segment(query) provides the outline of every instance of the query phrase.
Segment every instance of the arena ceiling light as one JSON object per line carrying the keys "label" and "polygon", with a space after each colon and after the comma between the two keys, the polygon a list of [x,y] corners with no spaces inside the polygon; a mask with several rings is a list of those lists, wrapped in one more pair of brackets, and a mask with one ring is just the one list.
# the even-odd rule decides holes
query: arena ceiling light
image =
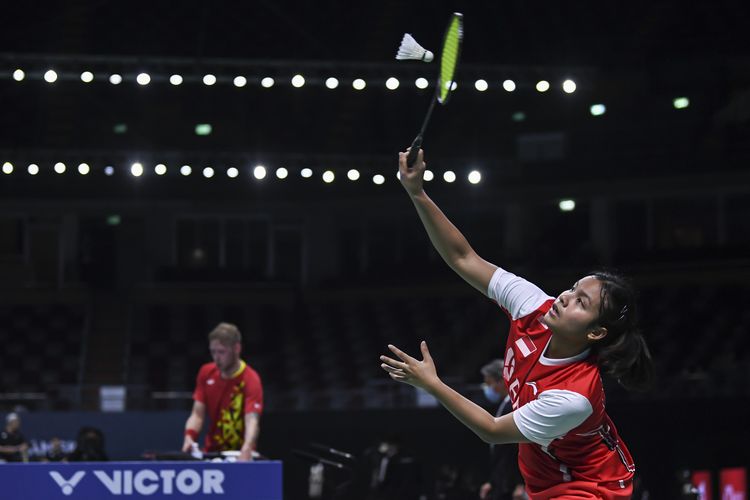
{"label": "arena ceiling light", "polygon": [[142,86],[148,85],[151,81],[151,77],[148,73],[142,72],[137,75],[136,80],[137,83]]}
{"label": "arena ceiling light", "polygon": [[63,174],[66,170],[66,165],[62,162],[56,162],[53,168],[55,172],[59,174]]}
{"label": "arena ceiling light", "polygon": [[86,83],[90,83],[93,81],[94,77],[93,73],[90,71],[85,71],[81,73],[80,78],[82,82]]}
{"label": "arena ceiling light", "polygon": [[9,162],[5,162],[2,167],[2,172],[5,174],[10,174],[12,173],[14,169],[13,164]]}
{"label": "arena ceiling light", "polygon": [[516,87],[516,83],[512,80],[511,79],[507,79],[503,81],[502,86],[504,90],[508,92],[512,92],[515,91]]}
{"label": "arena ceiling light", "polygon": [[135,177],[139,177],[143,175],[144,171],[143,165],[139,162],[135,162],[131,165],[130,170],[131,174]]}
{"label": "arena ceiling light", "polygon": [[228,168],[226,173],[229,178],[234,178],[238,177],[239,173],[239,170],[235,167],[231,167],[229,168]]}
{"label": "arena ceiling light", "polygon": [[487,81],[483,79],[479,79],[475,81],[475,89],[478,91],[483,92],[487,90],[489,86]]}
{"label": "arena ceiling light", "polygon": [[112,176],[114,173],[114,167],[110,165],[106,165],[104,169],[104,172],[106,176]]}
{"label": "arena ceiling light", "polygon": [[173,86],[177,86],[182,84],[183,82],[183,77],[178,74],[174,74],[170,76],[169,81]]}
{"label": "arena ceiling light", "polygon": [[577,87],[576,83],[572,80],[571,79],[567,79],[562,83],[562,88],[564,92],[570,94],[575,92]]}
{"label": "arena ceiling light", "polygon": [[235,87],[241,88],[246,86],[247,82],[247,78],[243,76],[236,76],[233,80],[233,85],[234,83]]}
{"label": "arena ceiling light", "polygon": [[56,71],[49,69],[51,70],[47,70],[44,74],[44,80],[48,83],[53,83],[58,79],[58,75]]}
{"label": "arena ceiling light", "polygon": [[304,86],[305,84],[305,79],[302,75],[298,74],[297,74],[292,77],[291,81],[292,85],[296,88],[300,88]]}
{"label": "arena ceiling light", "polygon": [[208,74],[204,75],[202,80],[205,85],[210,86],[214,85],[217,81],[217,79],[215,75],[211,74]]}
{"label": "arena ceiling light", "polygon": [[430,182],[428,181],[432,181],[434,178],[434,174],[431,170],[427,169],[426,168],[424,175],[424,180]]}
{"label": "arena ceiling light", "polygon": [[121,81],[123,80],[122,75],[114,73],[116,74],[111,74],[109,78],[109,82],[114,85],[118,85],[123,82]]}
{"label": "arena ceiling light", "polygon": [[360,178],[360,174],[358,170],[356,169],[351,169],[347,172],[347,176],[349,180],[354,181],[358,180]]}
{"label": "arena ceiling light", "polygon": [[300,173],[300,175],[304,178],[311,178],[313,174],[313,173],[312,169],[308,168],[303,168]]}
{"label": "arena ceiling light", "polygon": [[576,206],[576,204],[574,200],[570,199],[565,199],[560,201],[558,205],[560,210],[565,212],[569,212],[574,210]]}
{"label": "arena ceiling light", "polygon": [[253,175],[256,179],[260,180],[264,179],[267,175],[267,171],[265,167],[262,165],[258,165],[254,167],[253,171]]}
{"label": "arena ceiling light", "polygon": [[212,178],[215,174],[215,172],[213,168],[211,167],[205,167],[202,172],[202,173],[205,178]]}
{"label": "arena ceiling light", "polygon": [[281,168],[277,168],[275,174],[278,179],[284,179],[288,177],[288,170],[283,167],[279,167]]}
{"label": "arena ceiling light", "polygon": [[550,86],[549,82],[545,80],[542,80],[538,81],[535,87],[537,91],[541,93],[545,92],[549,90]]}
{"label": "arena ceiling light", "polygon": [[364,79],[358,78],[352,81],[352,87],[356,90],[362,90],[366,87],[366,83]]}
{"label": "arena ceiling light", "polygon": [[39,168],[37,164],[31,163],[33,164],[28,165],[27,170],[28,174],[33,175],[37,175],[39,172]]}
{"label": "arena ceiling light", "polygon": [[390,90],[395,90],[399,87],[400,83],[398,79],[394,77],[389,77],[386,81],[386,88]]}
{"label": "arena ceiling light", "polygon": [[18,82],[23,81],[25,77],[25,73],[24,71],[20,69],[16,69],[13,73],[13,79]]}
{"label": "arena ceiling light", "polygon": [[335,175],[333,171],[329,170],[327,170],[322,174],[322,178],[324,182],[328,184],[332,183],[335,179]]}
{"label": "arena ceiling light", "polygon": [[381,185],[384,184],[385,180],[385,178],[384,176],[380,174],[377,174],[373,176],[373,183],[377,185]]}
{"label": "arena ceiling light", "polygon": [[604,104],[598,103],[599,104],[594,104],[590,106],[590,111],[591,115],[596,116],[600,116],[606,113],[606,107]]}
{"label": "arena ceiling light", "polygon": [[455,182],[456,178],[456,174],[452,171],[449,170],[444,173],[443,176],[444,181],[448,183],[452,183]]}
{"label": "arena ceiling light", "polygon": [[689,107],[689,98],[685,97],[678,97],[673,99],[673,107],[676,109],[685,109]]}
{"label": "arena ceiling light", "polygon": [[429,83],[427,79],[422,77],[418,78],[417,78],[415,82],[415,86],[419,89],[424,89],[428,87]]}
{"label": "arena ceiling light", "polygon": [[86,175],[90,173],[90,166],[86,163],[80,163],[77,168],[78,172],[82,175]]}
{"label": "arena ceiling light", "polygon": [[334,89],[338,87],[339,85],[339,80],[334,77],[330,77],[326,79],[325,84],[328,89]]}
{"label": "arena ceiling light", "polygon": [[481,180],[482,176],[480,172],[477,170],[472,170],[468,175],[468,181],[472,184],[478,184]]}
{"label": "arena ceiling light", "polygon": [[191,166],[186,164],[180,167],[180,174],[184,176],[188,176],[191,175],[192,171],[192,167]]}
{"label": "arena ceiling light", "polygon": [[272,88],[275,82],[273,78],[271,77],[264,77],[261,81],[261,86],[265,88]]}
{"label": "arena ceiling light", "polygon": [[166,174],[167,170],[167,169],[166,165],[160,163],[155,166],[154,169],[155,174],[161,176]]}

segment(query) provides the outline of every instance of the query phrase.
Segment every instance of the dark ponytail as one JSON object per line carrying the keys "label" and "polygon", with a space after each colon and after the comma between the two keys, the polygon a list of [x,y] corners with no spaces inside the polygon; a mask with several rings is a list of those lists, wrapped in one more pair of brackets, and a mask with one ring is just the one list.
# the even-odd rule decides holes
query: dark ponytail
{"label": "dark ponytail", "polygon": [[607,336],[592,345],[592,349],[598,358],[599,365],[604,373],[611,375],[624,387],[629,390],[643,391],[651,386],[654,376],[653,360],[645,340],[637,326],[636,294],[634,288],[622,277],[610,272],[595,272],[590,274],[601,283],[600,312],[596,326],[607,328]]}

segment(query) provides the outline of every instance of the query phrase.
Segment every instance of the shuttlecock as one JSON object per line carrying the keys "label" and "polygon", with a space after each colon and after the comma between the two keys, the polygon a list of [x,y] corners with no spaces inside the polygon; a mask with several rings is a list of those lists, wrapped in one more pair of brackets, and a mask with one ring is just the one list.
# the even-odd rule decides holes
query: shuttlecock
{"label": "shuttlecock", "polygon": [[398,60],[420,60],[426,62],[430,62],[435,58],[432,52],[423,48],[410,34],[406,33],[404,35],[397,53],[396,58]]}

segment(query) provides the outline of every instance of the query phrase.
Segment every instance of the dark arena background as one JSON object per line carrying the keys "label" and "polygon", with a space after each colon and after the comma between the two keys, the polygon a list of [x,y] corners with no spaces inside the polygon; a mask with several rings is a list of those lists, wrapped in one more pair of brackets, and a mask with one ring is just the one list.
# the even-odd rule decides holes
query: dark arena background
{"label": "dark arena background", "polygon": [[[656,363],[657,383],[647,393],[628,393],[606,378],[607,408],[637,462],[635,499],[745,499],[750,452],[750,255],[750,8],[743,2],[528,2],[516,0],[460,2],[344,1],[126,2],[72,0],[64,2],[5,2],[0,19],[0,415],[17,414],[28,445],[28,463],[1,465],[0,499],[99,498],[116,490],[129,498],[187,490],[197,498],[266,498],[256,482],[279,480],[259,467],[282,467],[284,499],[475,499],[489,474],[489,447],[425,393],[392,381],[379,366],[390,342],[412,353],[427,339],[442,380],[494,413],[482,394],[480,367],[503,354],[509,321],[496,305],[455,275],[434,250],[397,175],[397,153],[412,143],[434,90],[437,62],[395,61],[396,48],[406,32],[437,54],[451,12],[464,13],[465,37],[451,102],[436,108],[423,144],[433,177],[425,188],[481,256],[538,284],[553,297],[594,268],[615,268],[630,277],[639,289],[640,322]],[[265,401],[255,463],[189,462],[180,452],[199,367],[210,360],[207,335],[218,322],[236,323],[243,335],[242,356],[262,377]],[[102,432],[108,463],[45,462],[56,437],[64,455],[72,453],[85,426]],[[210,466],[247,483],[241,496],[220,496],[205,473]],[[384,483],[383,442],[398,451]],[[144,463],[159,479],[139,475]]]}

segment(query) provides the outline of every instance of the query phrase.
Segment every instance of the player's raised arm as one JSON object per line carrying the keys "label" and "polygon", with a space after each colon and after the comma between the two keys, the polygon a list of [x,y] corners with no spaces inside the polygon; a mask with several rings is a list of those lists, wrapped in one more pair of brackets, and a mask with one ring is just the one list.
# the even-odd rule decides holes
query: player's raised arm
{"label": "player's raised arm", "polygon": [[399,168],[401,182],[415,205],[418,214],[433,245],[447,264],[460,276],[471,285],[482,293],[487,295],[488,285],[497,267],[481,258],[473,249],[463,235],[450,221],[433,201],[428,197],[423,188],[423,179],[426,166],[423,157],[424,151],[420,150],[413,168],[407,168],[407,152],[399,153]]}

